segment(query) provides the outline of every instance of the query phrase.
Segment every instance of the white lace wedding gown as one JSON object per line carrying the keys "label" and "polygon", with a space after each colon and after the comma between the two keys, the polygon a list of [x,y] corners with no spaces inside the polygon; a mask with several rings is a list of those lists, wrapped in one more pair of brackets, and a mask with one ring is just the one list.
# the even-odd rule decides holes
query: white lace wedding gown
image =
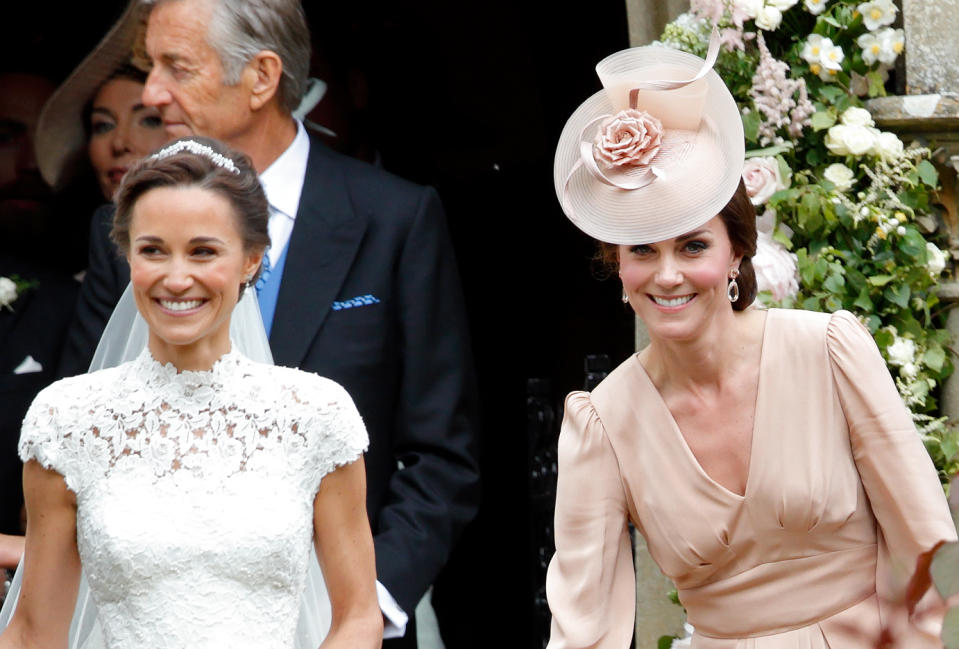
{"label": "white lace wedding gown", "polygon": [[313,501],[324,474],[359,457],[368,444],[365,428],[347,392],[336,383],[309,373],[253,362],[234,351],[223,356],[210,371],[177,373],[172,365],[162,366],[145,349],[133,363],[59,381],[40,393],[28,412],[22,431],[19,451],[24,461],[34,459],[60,473],[77,498],[77,542],[107,648],[292,648],[312,543]]}

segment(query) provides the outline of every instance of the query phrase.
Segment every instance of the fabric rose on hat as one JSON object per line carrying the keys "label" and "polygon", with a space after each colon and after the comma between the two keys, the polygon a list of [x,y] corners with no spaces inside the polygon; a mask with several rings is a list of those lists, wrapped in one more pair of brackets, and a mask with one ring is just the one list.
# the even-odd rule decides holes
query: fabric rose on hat
{"label": "fabric rose on hat", "polygon": [[754,206],[765,204],[775,192],[787,188],[788,184],[781,176],[779,165],[776,157],[754,157],[746,160],[743,169],[743,180],[750,200]]}
{"label": "fabric rose on hat", "polygon": [[607,167],[626,166],[648,166],[661,148],[663,127],[660,121],[648,113],[634,109],[626,109],[608,118],[602,124],[594,140],[593,146],[594,156],[597,161],[605,163]]}

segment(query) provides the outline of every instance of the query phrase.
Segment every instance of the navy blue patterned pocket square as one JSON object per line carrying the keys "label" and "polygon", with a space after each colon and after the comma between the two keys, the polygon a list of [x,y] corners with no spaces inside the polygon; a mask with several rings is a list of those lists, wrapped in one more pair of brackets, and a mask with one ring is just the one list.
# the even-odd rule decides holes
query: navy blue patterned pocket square
{"label": "navy blue patterned pocket square", "polygon": [[358,296],[348,300],[342,301],[334,301],[331,308],[336,311],[366,306],[380,303],[380,300],[370,293],[366,295]]}

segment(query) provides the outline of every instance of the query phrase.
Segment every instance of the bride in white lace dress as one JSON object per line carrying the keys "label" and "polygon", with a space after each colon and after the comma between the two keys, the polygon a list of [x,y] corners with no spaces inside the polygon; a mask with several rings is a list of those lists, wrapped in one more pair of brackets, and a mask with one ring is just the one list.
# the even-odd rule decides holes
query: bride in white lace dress
{"label": "bride in white lace dress", "polygon": [[180,140],[130,170],[120,191],[113,236],[130,261],[133,296],[149,330],[147,347],[133,363],[58,381],[38,395],[25,420],[20,441],[28,519],[21,593],[16,611],[0,641],[0,648],[66,646],[82,566],[86,573],[107,648],[292,648],[313,541],[330,595],[333,622],[322,647],[377,647],[383,624],[376,599],[373,545],[365,508],[365,478],[362,456],[368,442],[364,426],[348,394],[336,383],[309,373],[252,362],[232,348],[229,332],[231,314],[242,289],[254,279],[268,241],[266,200],[248,160],[210,139]]}

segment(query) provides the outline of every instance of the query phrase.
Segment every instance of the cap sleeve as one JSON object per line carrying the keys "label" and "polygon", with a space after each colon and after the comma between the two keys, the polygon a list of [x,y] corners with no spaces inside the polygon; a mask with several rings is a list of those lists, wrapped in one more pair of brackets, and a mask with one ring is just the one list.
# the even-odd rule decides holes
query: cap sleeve
{"label": "cap sleeve", "polygon": [[547,573],[547,596],[553,616],[548,649],[601,648],[620,649],[629,645],[633,632],[635,605],[635,579],[627,520],[626,498],[617,461],[602,422],[592,404],[588,392],[574,392],[567,397],[558,450],[559,469],[555,517],[555,535],[556,551]]}
{"label": "cap sleeve", "polygon": [[848,428],[854,459],[885,545],[880,554],[880,573],[876,588],[883,597],[901,601],[901,592],[895,592],[914,571],[919,554],[929,550],[939,541],[956,539],[956,532],[936,471],[872,337],[862,324],[849,312],[841,311],[832,315],[827,328],[827,345],[834,378]]}
{"label": "cap sleeve", "polygon": [[353,462],[363,454],[368,446],[368,435],[363,421],[347,391],[336,382],[310,374],[312,381],[309,400],[309,409],[319,415],[311,418],[310,441],[313,473],[310,481],[314,492],[319,489],[319,484],[323,477],[340,466]]}
{"label": "cap sleeve", "polygon": [[75,455],[68,446],[67,441],[63,439],[59,422],[60,415],[57,404],[62,401],[58,398],[60,384],[56,383],[39,392],[29,407],[22,424],[18,450],[21,461],[25,463],[33,459],[47,469],[51,469],[63,476],[68,487],[75,492],[77,491],[76,479],[68,469]]}

